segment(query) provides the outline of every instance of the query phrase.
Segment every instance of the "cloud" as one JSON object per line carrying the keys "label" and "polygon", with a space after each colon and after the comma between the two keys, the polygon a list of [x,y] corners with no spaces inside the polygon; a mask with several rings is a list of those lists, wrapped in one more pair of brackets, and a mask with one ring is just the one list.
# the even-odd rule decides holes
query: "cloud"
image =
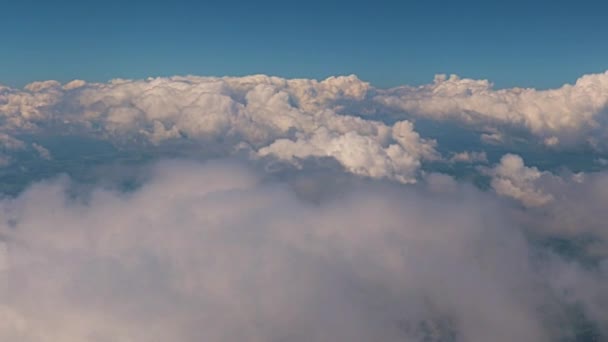
{"label": "cloud", "polygon": [[12,124],[3,126],[5,130],[51,129],[93,134],[117,141],[143,140],[156,145],[187,138],[205,144],[220,140],[225,155],[230,155],[237,147],[248,146],[252,156],[271,156],[290,162],[293,158],[324,157],[334,158],[346,169],[358,175],[373,177],[387,177],[405,182],[412,182],[423,158],[436,158],[435,142],[420,138],[409,121],[402,121],[389,126],[379,121],[368,120],[338,113],[342,101],[362,101],[371,87],[354,76],[331,77],[323,81],[300,79],[289,80],[259,75],[236,78],[173,77],[142,80],[116,80],[103,84],[74,81],[63,86],[53,81],[32,83],[24,91],[8,90],[2,112]]}
{"label": "cloud", "polygon": [[259,150],[259,155],[264,156],[272,155],[284,160],[293,161],[297,158],[303,159],[309,157],[333,157],[350,172],[374,178],[386,178],[396,180],[403,183],[415,183],[422,156],[430,160],[436,158],[433,143],[421,139],[408,121],[396,123],[392,129],[392,138],[394,142],[385,147],[378,138],[371,136],[362,136],[354,132],[349,132],[342,134],[337,134],[329,131],[325,128],[320,128],[308,136],[300,136],[297,140],[281,139]]}
{"label": "cloud", "polygon": [[[31,185],[15,197],[0,198],[0,339],[12,341],[79,341],[214,340],[365,341],[531,341],[574,340],[584,331],[608,337],[607,233],[608,172],[574,173],[566,169],[573,156],[556,161],[562,168],[541,168],[548,165],[511,149],[515,142],[537,140],[543,152],[573,147],[594,147],[590,169],[603,167],[608,73],[583,76],[574,84],[551,90],[494,89],[488,81],[439,76],[432,85],[378,89],[354,76],[331,77],[325,80],[289,79],[259,75],[240,77],[174,77],[89,83],[78,80],[63,84],[55,81],[35,82],[20,90],[0,86],[0,161],[2,180],[10,186],[63,171],[87,184],[63,176]],[[196,159],[235,157],[239,162],[164,161],[150,167],[140,161],[186,156]],[[57,158],[51,165],[39,168],[33,152],[43,159]],[[450,128],[458,128],[477,139],[473,144]],[[106,144],[80,144],[90,137]],[[58,139],[64,135],[77,137],[76,142]]]}
{"label": "cloud", "polygon": [[25,144],[24,142],[9,135],[4,133],[0,133],[0,147],[1,149],[10,151],[21,150],[25,148]]}
{"label": "cloud", "polygon": [[[74,193],[67,177],[35,184],[17,198],[1,200],[0,245],[0,337],[5,340],[34,341],[121,341],[144,340],[214,341],[271,340],[312,341],[342,340],[481,341],[550,341],[563,336],[565,308],[570,300],[606,298],[600,273],[563,262],[559,257],[534,259],[535,248],[498,202],[471,187],[446,180],[444,175],[431,176],[431,184],[451,184],[451,191],[426,191],[423,185],[397,187],[386,184],[359,185],[314,203],[300,199],[287,184],[267,181],[253,171],[231,163],[198,163],[174,161],[160,163],[148,171],[142,187],[127,193],[100,187],[83,194]],[[601,322],[606,309],[599,304],[583,309],[596,322]],[[574,297],[562,297],[566,290]]]}
{"label": "cloud", "polygon": [[[491,127],[500,129],[504,132],[515,129],[522,129],[535,136],[548,146],[561,145],[565,147],[582,144],[605,150],[604,139],[608,130],[605,117],[608,109],[608,72],[603,73],[584,75],[572,85],[568,84],[556,89],[540,90],[529,88],[515,88],[495,90],[489,81],[463,78],[453,75],[449,77],[438,75],[433,83],[416,87],[404,86],[380,92],[375,97],[376,101],[391,108],[422,117],[438,120],[455,120],[479,128]],[[497,132],[491,132],[495,137]]]}
{"label": "cloud", "polygon": [[[55,81],[35,82],[21,90],[4,87],[0,89],[0,132],[8,136],[46,132],[81,135],[90,135],[124,145],[145,144],[160,146],[193,140],[203,149],[213,146],[220,147],[213,153],[229,156],[244,148],[249,150],[251,158],[270,157],[298,165],[296,159],[315,158],[334,158],[343,168],[360,176],[383,177],[408,183],[415,181],[423,163],[441,158],[436,148],[454,156],[456,146],[439,146],[436,141],[425,136],[412,124],[418,119],[453,122],[481,137],[479,142],[508,147],[521,140],[532,141],[556,151],[572,148],[590,147],[600,152],[605,150],[604,142],[608,132],[605,118],[608,98],[608,73],[584,75],[575,84],[547,90],[513,88],[496,90],[489,81],[439,76],[430,84],[415,87],[403,86],[390,89],[378,89],[354,76],[330,77],[321,81],[305,79],[286,79],[261,75],[238,77],[174,77],[133,80],[116,79],[106,83],[89,83],[79,80],[63,84]],[[468,148],[475,150],[483,148],[482,144]]]}
{"label": "cloud", "polygon": [[480,162],[487,163],[488,161],[487,156],[485,152],[474,152],[465,151],[463,152],[453,154],[449,161],[453,163],[475,163]]}
{"label": "cloud", "polygon": [[543,177],[551,177],[551,173],[539,171],[536,167],[526,167],[523,160],[519,155],[507,154],[501,158],[500,163],[487,172],[492,176],[491,185],[497,194],[512,198],[522,202],[526,206],[532,207],[545,205],[554,199],[552,195],[543,192],[539,187],[537,183],[541,181]]}
{"label": "cloud", "polygon": [[38,143],[33,143],[32,146],[33,149],[37,152],[40,157],[41,158],[47,160],[51,160],[52,158],[50,151],[41,145],[37,144]]}
{"label": "cloud", "polygon": [[582,247],[591,255],[604,258],[608,255],[608,230],[604,227],[608,217],[605,212],[605,206],[608,201],[608,172],[604,171],[572,173],[566,169],[557,175],[547,171],[540,171],[536,168],[526,166],[520,156],[508,154],[501,159],[500,163],[491,168],[484,171],[487,175],[491,176],[491,187],[499,195],[513,199],[523,205],[525,212],[517,214],[524,221],[524,225],[531,227],[535,233],[555,236],[568,240],[577,240],[585,241]]}

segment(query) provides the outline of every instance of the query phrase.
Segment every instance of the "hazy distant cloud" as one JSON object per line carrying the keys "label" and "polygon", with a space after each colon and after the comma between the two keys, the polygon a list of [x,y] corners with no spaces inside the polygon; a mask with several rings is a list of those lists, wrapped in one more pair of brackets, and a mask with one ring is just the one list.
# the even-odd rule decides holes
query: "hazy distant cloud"
{"label": "hazy distant cloud", "polygon": [[32,147],[38,154],[42,159],[51,160],[52,158],[50,151],[41,145],[38,144],[33,142]]}
{"label": "hazy distant cloud", "polygon": [[13,137],[7,134],[3,133],[0,132],[0,149],[9,150],[9,151],[20,150],[25,148],[25,144],[24,142]]}
{"label": "hazy distant cloud", "polygon": [[450,157],[449,161],[453,163],[473,163],[482,162],[487,163],[488,161],[487,156],[485,152],[474,152],[465,151],[463,152],[455,153]]}

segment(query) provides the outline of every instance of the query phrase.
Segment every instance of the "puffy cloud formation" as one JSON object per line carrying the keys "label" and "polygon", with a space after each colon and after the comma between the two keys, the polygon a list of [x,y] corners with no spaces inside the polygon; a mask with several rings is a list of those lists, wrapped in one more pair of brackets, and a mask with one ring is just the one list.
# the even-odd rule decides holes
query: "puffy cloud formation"
{"label": "puffy cloud formation", "polygon": [[608,256],[608,231],[605,226],[608,216],[605,209],[608,202],[608,172],[573,173],[567,172],[557,175],[546,171],[542,172],[536,168],[525,166],[523,159],[519,156],[510,154],[503,156],[499,164],[490,169],[486,169],[485,173],[491,176],[491,186],[497,194],[516,200],[524,206],[527,213],[524,217],[535,230],[540,230],[544,233],[554,234],[569,239],[575,238],[590,239],[587,247],[589,253]]}
{"label": "puffy cloud formation", "polygon": [[[606,298],[603,270],[586,269],[552,256],[537,259],[535,248],[493,198],[468,187],[455,184],[448,190],[428,192],[419,187],[397,187],[380,184],[352,188],[340,195],[332,195],[315,204],[299,199],[287,185],[263,182],[252,172],[232,164],[199,164],[173,161],[156,166],[140,189],[127,193],[101,188],[76,196],[66,178],[36,184],[17,198],[0,200],[2,216],[0,223],[0,338],[9,341],[130,341],[153,340],[182,341],[260,341],[279,340],[302,341],[547,341],[570,337],[569,307]],[[584,307],[582,313],[598,324],[605,323],[606,307],[600,302]],[[433,183],[451,182],[439,175],[431,177]]]}
{"label": "puffy cloud formation", "polygon": [[537,184],[541,181],[543,177],[551,177],[550,172],[542,172],[534,167],[526,167],[523,160],[519,155],[507,154],[501,159],[499,164],[488,172],[492,176],[491,187],[500,195],[510,197],[520,201],[527,206],[541,206],[546,204],[553,200],[553,196],[549,194],[544,193],[543,190],[539,189]]}
{"label": "puffy cloud formation", "polygon": [[[39,130],[80,134],[90,134],[123,143],[137,141],[160,145],[171,141],[194,140],[205,146],[210,143],[220,143],[224,157],[244,148],[254,157],[269,156],[296,164],[298,159],[332,157],[348,170],[362,176],[383,177],[412,183],[425,160],[437,160],[436,142],[418,134],[409,119],[418,118],[458,122],[480,135],[481,141],[501,145],[508,144],[513,137],[528,139],[532,136],[539,143],[554,149],[585,146],[604,151],[607,134],[608,73],[584,75],[574,84],[548,90],[514,88],[495,90],[487,80],[462,79],[456,76],[438,76],[433,83],[416,87],[404,86],[391,89],[378,89],[354,76],[331,77],[322,81],[303,79],[286,79],[261,75],[241,77],[185,77],[151,78],[143,80],[114,80],[107,83],[88,83],[78,80],[63,85],[55,81],[35,82],[20,90],[0,86],[0,131],[8,135]],[[482,160],[481,155],[472,158]]]}
{"label": "puffy cloud formation", "polygon": [[375,137],[363,136],[351,131],[343,134],[331,132],[324,127],[317,130],[311,135],[302,135],[295,141],[287,139],[280,139],[268,146],[260,149],[259,154],[263,156],[272,155],[285,160],[292,160],[296,158],[305,158],[310,156],[323,157],[333,157],[343,165],[350,172],[375,178],[387,178],[397,180],[403,183],[416,182],[416,173],[420,166],[420,159],[425,158],[430,160],[435,159],[436,153],[431,144],[421,139],[417,133],[413,131],[413,126],[407,120],[395,124],[392,129],[391,136],[395,142],[385,147]]}
{"label": "puffy cloud formation", "polygon": [[346,169],[356,174],[373,177],[386,177],[404,182],[414,182],[422,158],[436,159],[435,142],[421,138],[408,121],[400,121],[391,126],[378,121],[367,120],[352,116],[338,114],[344,101],[363,101],[371,86],[353,76],[343,77],[331,77],[321,82],[302,79],[289,80],[261,75],[237,78],[178,77],[141,80],[115,80],[107,84],[88,84],[82,81],[73,81],[63,86],[57,82],[39,82],[28,85],[24,91],[4,89],[0,101],[0,112],[5,118],[4,130],[27,129],[62,126],[83,130],[117,139],[141,138],[155,144],[187,137],[201,142],[220,141],[229,154],[231,149],[247,147],[254,156],[270,156],[290,162],[296,158],[323,157],[334,158]]}
{"label": "puffy cloud formation", "polygon": [[[606,149],[604,141],[608,130],[606,119],[608,107],[608,72],[604,73],[585,75],[578,79],[574,85],[567,84],[558,89],[542,90],[517,88],[494,90],[490,81],[482,80],[462,79],[455,75],[448,77],[441,75],[436,77],[434,83],[417,87],[403,86],[379,93],[375,98],[378,102],[390,107],[419,116],[442,120],[451,119],[480,127],[523,129],[540,138],[548,147],[563,144],[569,145],[583,142],[597,148]],[[497,132],[491,132],[488,137]]]}

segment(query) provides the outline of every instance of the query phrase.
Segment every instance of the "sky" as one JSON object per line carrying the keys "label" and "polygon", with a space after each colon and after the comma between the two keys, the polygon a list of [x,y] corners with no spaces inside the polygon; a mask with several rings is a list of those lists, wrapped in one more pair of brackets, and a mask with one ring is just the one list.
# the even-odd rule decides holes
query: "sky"
{"label": "sky", "polygon": [[477,79],[490,79],[498,87],[522,86],[540,88],[550,88],[573,82],[582,74],[600,72],[608,68],[608,46],[603,42],[608,32],[605,16],[608,6],[604,1],[580,1],[574,6],[571,1],[307,1],[117,1],[25,1],[3,1],[0,16],[0,84],[21,87],[33,81],[51,79],[64,82],[76,78],[91,81],[105,81],[115,78],[144,78],[150,76],[188,75],[237,75],[266,74],[291,78],[297,77],[322,79],[329,76],[355,74],[378,87],[428,83],[438,73],[454,74]]}

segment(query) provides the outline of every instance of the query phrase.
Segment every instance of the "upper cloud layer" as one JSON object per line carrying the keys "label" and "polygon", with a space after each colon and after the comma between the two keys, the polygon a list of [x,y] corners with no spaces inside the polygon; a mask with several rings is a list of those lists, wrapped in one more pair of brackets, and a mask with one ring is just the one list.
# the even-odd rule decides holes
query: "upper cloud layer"
{"label": "upper cloud layer", "polygon": [[[182,141],[196,141],[202,150],[217,146],[217,155],[225,156],[244,151],[252,158],[271,158],[298,165],[305,158],[333,158],[346,170],[361,176],[390,179],[405,183],[415,182],[425,161],[484,162],[487,158],[482,149],[477,155],[466,154],[452,146],[442,146],[449,153],[442,157],[436,150],[438,143],[419,134],[411,120],[418,118],[456,121],[480,135],[480,141],[506,145],[511,137],[531,139],[552,148],[591,147],[603,152],[608,130],[608,122],[605,118],[608,98],[608,73],[582,76],[575,84],[551,90],[522,89],[518,88],[494,90],[488,81],[438,76],[434,83],[417,87],[404,86],[391,89],[377,89],[353,76],[331,77],[322,81],[303,79],[285,79],[260,75],[243,77],[186,77],[152,78],[144,80],[114,80],[107,83],[88,83],[77,80],[63,85],[55,81],[35,82],[20,90],[0,86],[0,132],[5,149],[17,147],[19,134],[39,130],[53,133],[90,134],[120,143],[142,142],[157,145]],[[382,122],[397,117],[398,121]]]}
{"label": "upper cloud layer", "polygon": [[73,130],[92,133],[120,140],[143,139],[154,144],[185,138],[206,142],[221,141],[226,155],[237,149],[249,149],[251,155],[277,158],[296,163],[294,158],[327,157],[334,158],[347,170],[356,174],[371,177],[385,177],[403,182],[414,182],[422,160],[437,158],[433,142],[420,138],[409,121],[402,121],[389,126],[379,121],[367,120],[352,116],[338,114],[341,101],[362,101],[371,87],[353,76],[329,78],[321,82],[301,79],[292,80],[263,76],[250,76],[239,78],[212,78],[190,77],[159,78],[138,81],[115,80],[107,84],[90,84],[80,81],[74,81],[64,85],[52,81],[29,84],[23,92],[4,88],[0,100],[0,110],[5,118],[2,129],[9,131],[65,127]]}
{"label": "upper cloud layer", "polygon": [[604,141],[608,131],[606,119],[608,104],[608,72],[586,75],[578,79],[574,85],[567,84],[557,89],[543,90],[516,88],[494,90],[491,83],[486,80],[463,79],[453,75],[448,78],[444,75],[437,76],[432,84],[416,87],[404,86],[382,92],[375,97],[376,101],[389,107],[407,112],[419,116],[442,120],[450,119],[480,127],[488,126],[496,129],[502,126],[525,130],[541,139],[544,144],[551,146],[562,144],[569,145],[585,143],[597,148],[606,149]]}

